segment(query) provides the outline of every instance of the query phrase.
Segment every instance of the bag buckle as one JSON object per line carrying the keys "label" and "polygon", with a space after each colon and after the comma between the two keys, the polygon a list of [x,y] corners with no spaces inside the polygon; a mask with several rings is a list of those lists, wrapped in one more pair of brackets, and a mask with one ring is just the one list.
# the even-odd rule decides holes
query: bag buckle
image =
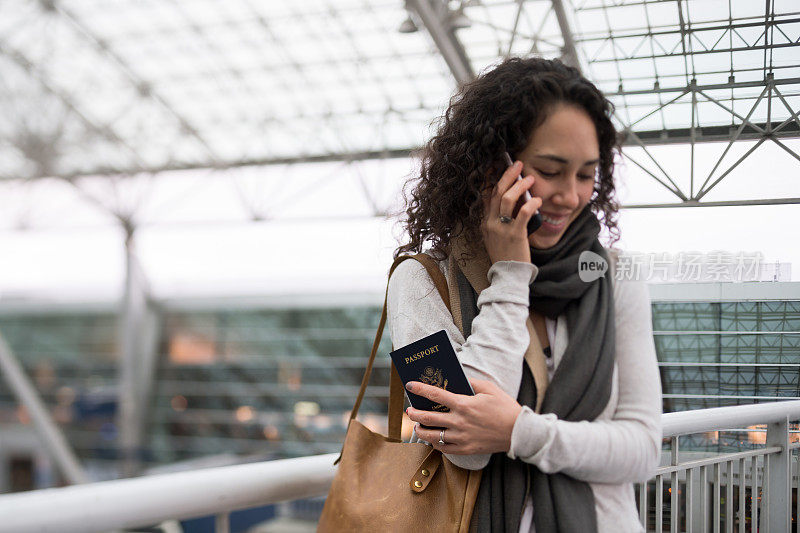
{"label": "bag buckle", "polygon": [[442,454],[438,450],[432,449],[425,458],[415,472],[410,482],[410,487],[413,492],[420,493],[425,490],[434,476],[442,462]]}

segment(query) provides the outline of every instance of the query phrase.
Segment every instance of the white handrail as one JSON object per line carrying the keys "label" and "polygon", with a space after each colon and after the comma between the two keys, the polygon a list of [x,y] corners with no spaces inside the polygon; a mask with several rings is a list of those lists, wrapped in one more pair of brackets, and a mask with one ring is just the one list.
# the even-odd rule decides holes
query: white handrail
{"label": "white handrail", "polygon": [[102,532],[159,523],[169,519],[185,519],[290,500],[326,494],[336,470],[333,464],[338,454],[323,455],[214,468],[120,480],[102,482],[0,496],[0,531],[12,533],[36,532]]}
{"label": "white handrail", "polygon": [[695,433],[714,431],[745,427],[758,424],[765,424],[782,421],[788,417],[789,420],[800,420],[800,400],[792,400],[766,403],[712,408],[664,414],[662,418],[662,432],[664,437],[670,437]]}
{"label": "white handrail", "polygon": [[[0,532],[101,532],[123,528],[132,528],[173,519],[186,519],[326,494],[336,472],[333,462],[338,454],[323,455],[213,468],[43,490],[0,496]],[[687,411],[667,414],[662,417],[664,437],[743,427],[789,420],[800,420],[800,400]]]}

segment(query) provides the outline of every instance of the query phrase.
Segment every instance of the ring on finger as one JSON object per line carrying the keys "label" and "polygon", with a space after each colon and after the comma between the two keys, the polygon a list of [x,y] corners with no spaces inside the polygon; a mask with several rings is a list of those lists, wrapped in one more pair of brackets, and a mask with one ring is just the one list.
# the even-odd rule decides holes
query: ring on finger
{"label": "ring on finger", "polygon": [[438,444],[443,445],[445,444],[444,437],[444,433],[446,428],[445,428],[441,430],[440,433]]}
{"label": "ring on finger", "polygon": [[500,215],[499,218],[501,223],[507,224],[513,222],[514,219],[510,217],[504,215]]}

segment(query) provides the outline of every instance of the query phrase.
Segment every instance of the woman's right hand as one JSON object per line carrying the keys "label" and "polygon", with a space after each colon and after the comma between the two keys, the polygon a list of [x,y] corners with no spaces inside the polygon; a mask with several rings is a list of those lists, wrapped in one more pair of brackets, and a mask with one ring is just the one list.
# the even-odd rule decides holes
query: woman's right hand
{"label": "woman's right hand", "polygon": [[[531,260],[527,229],[527,223],[540,207],[542,203],[541,198],[533,197],[522,205],[515,217],[514,210],[526,190],[532,186],[535,178],[532,174],[525,177],[520,181],[516,181],[524,166],[517,160],[512,166],[508,167],[497,184],[489,193],[484,195],[484,216],[480,226],[487,252],[492,263],[511,260],[529,263]],[[503,223],[500,219],[501,215],[513,217],[513,222]]]}

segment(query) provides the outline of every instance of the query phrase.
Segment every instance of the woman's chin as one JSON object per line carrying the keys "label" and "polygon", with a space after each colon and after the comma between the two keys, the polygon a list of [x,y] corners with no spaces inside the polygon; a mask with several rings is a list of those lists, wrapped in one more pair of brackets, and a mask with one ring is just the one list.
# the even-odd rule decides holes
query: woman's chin
{"label": "woman's chin", "polygon": [[531,235],[528,239],[530,244],[532,248],[539,249],[545,249],[550,248],[554,246],[559,242],[561,235],[546,236],[540,235]]}

